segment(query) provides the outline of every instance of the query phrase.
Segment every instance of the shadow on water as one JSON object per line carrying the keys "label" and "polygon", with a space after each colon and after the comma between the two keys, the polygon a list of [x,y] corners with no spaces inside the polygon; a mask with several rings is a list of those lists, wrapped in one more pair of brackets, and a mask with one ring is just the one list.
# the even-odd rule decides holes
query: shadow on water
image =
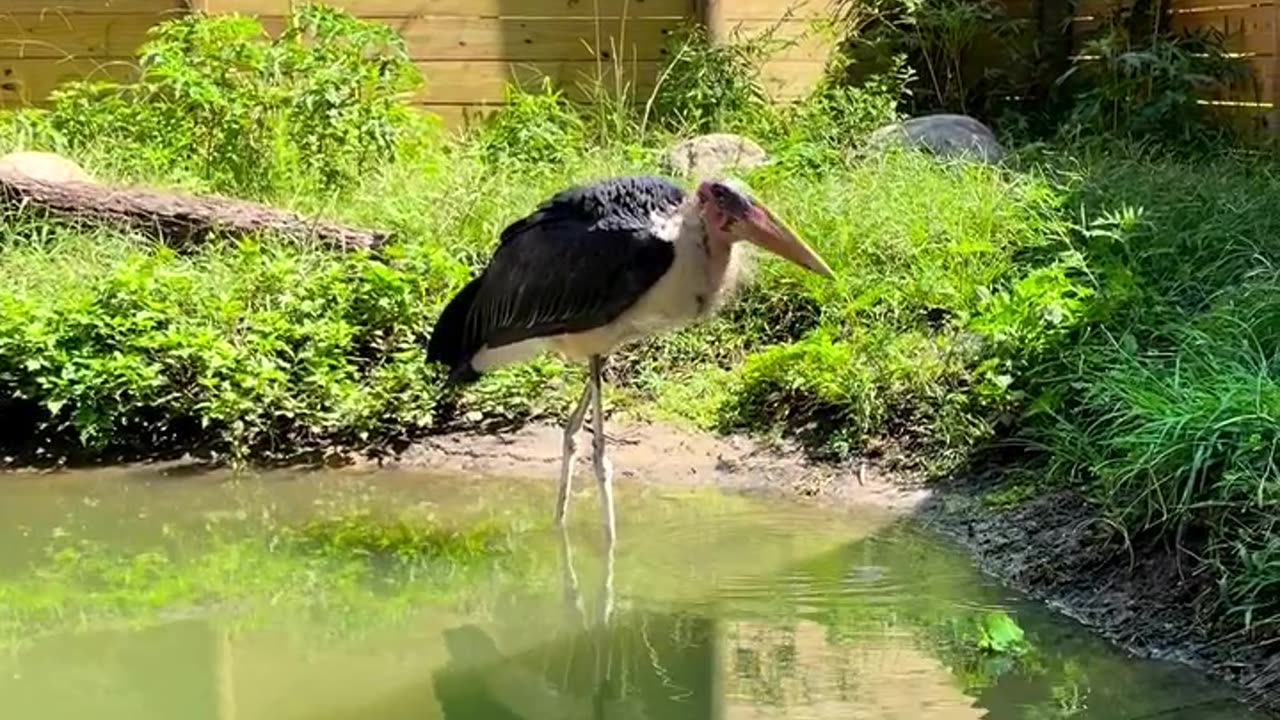
{"label": "shadow on water", "polygon": [[[983,580],[959,552],[904,521],[877,521],[757,502],[634,494],[620,498],[621,535],[614,553],[602,548],[586,517],[573,538],[542,526],[519,534],[515,564],[432,574],[428,563],[396,581],[361,575],[356,583],[329,578],[362,571],[360,558],[298,558],[255,540],[195,549],[190,541],[168,561],[130,550],[118,564],[81,558],[65,572],[34,562],[23,575],[11,557],[0,575],[0,622],[9,650],[0,654],[0,716],[7,719],[200,720],[589,720],[798,718],[893,719],[1088,720],[1258,718],[1227,699],[1223,688],[1180,666],[1132,659],[1033,603]],[[288,504],[300,518],[327,506],[324,477],[250,488],[199,484],[184,491],[165,481],[121,497],[121,482],[97,476],[56,489],[19,483],[0,486],[0,504],[18,508],[31,534],[46,534],[54,523],[125,546],[124,534],[138,513],[169,528],[186,513],[228,515],[239,502]],[[348,499],[380,486],[382,500],[466,516],[467,503],[496,489],[374,475],[358,479],[341,475],[335,484]],[[509,487],[503,504],[551,507],[542,482],[527,499],[525,488]],[[238,607],[232,612],[204,612],[173,600]],[[18,547],[0,525],[0,558]],[[443,594],[452,582],[468,585],[465,594]]]}

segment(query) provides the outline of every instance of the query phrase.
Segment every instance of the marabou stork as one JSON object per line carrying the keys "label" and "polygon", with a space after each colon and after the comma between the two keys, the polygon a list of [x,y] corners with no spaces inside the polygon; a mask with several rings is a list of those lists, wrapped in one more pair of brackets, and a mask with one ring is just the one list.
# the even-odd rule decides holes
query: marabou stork
{"label": "marabou stork", "polygon": [[693,194],[657,176],[620,176],[562,190],[501,232],[499,245],[486,268],[458,292],[443,311],[428,342],[428,359],[449,367],[448,384],[464,384],[497,367],[523,361],[547,349],[589,366],[589,379],[565,426],[555,521],[563,530],[577,449],[575,435],[581,429],[589,402],[593,407],[593,469],[599,485],[605,537],[611,548],[616,534],[611,482],[612,468],[605,454],[600,375],[605,356],[621,346],[642,337],[682,326],[713,313],[730,296],[740,277],[740,240],[745,240],[818,274],[833,277],[828,265],[781,221],[734,180],[704,179]]}

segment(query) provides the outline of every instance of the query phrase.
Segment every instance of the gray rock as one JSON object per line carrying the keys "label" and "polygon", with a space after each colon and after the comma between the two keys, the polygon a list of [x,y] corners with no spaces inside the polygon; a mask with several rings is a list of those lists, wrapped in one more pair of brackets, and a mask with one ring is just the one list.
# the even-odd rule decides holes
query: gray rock
{"label": "gray rock", "polygon": [[686,139],[668,148],[663,155],[663,164],[668,171],[678,175],[704,177],[726,174],[735,169],[749,169],[765,164],[769,158],[764,149],[751,139],[728,133],[714,133]]}
{"label": "gray rock", "polygon": [[96,180],[85,170],[74,161],[54,153],[31,151],[17,151],[0,156],[0,174],[8,174],[48,182],[75,182],[92,183]]}
{"label": "gray rock", "polygon": [[882,127],[870,135],[867,145],[872,148],[882,148],[891,144],[905,145],[929,152],[940,157],[967,157],[991,164],[999,163],[1004,154],[1003,150],[992,131],[980,121],[965,115],[941,113],[913,118]]}

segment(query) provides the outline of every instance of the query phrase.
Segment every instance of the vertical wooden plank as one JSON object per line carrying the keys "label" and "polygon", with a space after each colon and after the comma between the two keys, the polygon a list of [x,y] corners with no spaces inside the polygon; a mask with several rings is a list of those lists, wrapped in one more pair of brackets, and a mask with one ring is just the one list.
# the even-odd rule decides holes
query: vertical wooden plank
{"label": "vertical wooden plank", "polygon": [[1263,89],[1265,102],[1271,103],[1271,110],[1266,114],[1267,131],[1274,136],[1280,133],[1280,90],[1276,87],[1280,80],[1280,2],[1271,7],[1272,17],[1272,56],[1271,60],[1272,68],[1269,77],[1265,78]]}
{"label": "vertical wooden plank", "polygon": [[1075,0],[1033,0],[1039,38],[1045,49],[1046,61],[1040,76],[1036,79],[1037,95],[1042,98],[1048,98],[1057,79],[1067,72],[1071,65],[1071,56],[1075,49],[1075,38],[1069,18],[1075,15],[1079,3]]}
{"label": "vertical wooden plank", "polygon": [[728,39],[729,30],[727,0],[700,0],[701,4],[700,16],[712,42],[720,43]]}

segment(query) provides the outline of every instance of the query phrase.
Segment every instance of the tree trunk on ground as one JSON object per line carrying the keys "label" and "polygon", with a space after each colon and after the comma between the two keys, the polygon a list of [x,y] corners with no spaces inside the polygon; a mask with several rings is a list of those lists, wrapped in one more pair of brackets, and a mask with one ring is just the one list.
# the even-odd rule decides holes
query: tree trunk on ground
{"label": "tree trunk on ground", "polygon": [[14,172],[0,172],[0,206],[41,210],[69,220],[129,227],[157,236],[164,243],[178,249],[188,249],[205,241],[211,234],[244,235],[262,232],[277,233],[301,240],[316,240],[342,250],[378,250],[390,239],[387,233],[329,223],[257,203],[216,196],[196,196],[139,187],[120,187],[75,181],[49,182]]}

